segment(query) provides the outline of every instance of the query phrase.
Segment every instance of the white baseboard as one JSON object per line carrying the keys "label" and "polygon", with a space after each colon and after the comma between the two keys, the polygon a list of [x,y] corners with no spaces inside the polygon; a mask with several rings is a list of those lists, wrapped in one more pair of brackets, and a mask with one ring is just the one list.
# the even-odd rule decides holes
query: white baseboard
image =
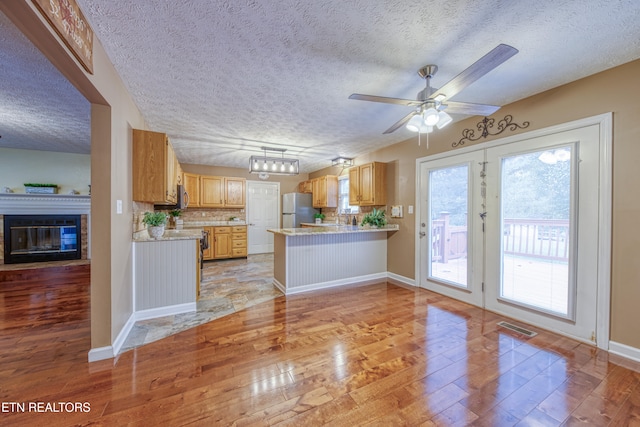
{"label": "white baseboard", "polygon": [[135,312],[130,315],[130,316],[125,324],[118,334],[116,338],[112,344],[114,355],[117,355],[120,351],[121,348],[134,325],[136,320],[135,316]]}
{"label": "white baseboard", "polygon": [[[340,286],[346,285],[363,284],[367,282],[373,282],[388,278],[387,277],[387,272],[377,273],[360,276],[352,277],[330,281],[310,284],[293,288],[287,288],[283,292],[287,295],[291,295],[299,293],[330,288]],[[280,290],[284,290],[277,285],[276,285]]]}
{"label": "white baseboard", "polygon": [[290,295],[305,292],[332,287],[341,286],[349,284],[362,284],[366,282],[387,278],[400,284],[403,284],[415,287],[415,280],[404,276],[389,272],[384,273],[377,273],[369,275],[355,277],[328,282],[318,283],[303,286],[287,290],[287,288],[281,283],[274,278],[273,285],[286,295]]}
{"label": "white baseboard", "polygon": [[111,346],[107,346],[91,349],[88,354],[88,361],[92,362],[112,358],[118,354],[136,321],[143,320],[196,311],[196,302],[145,310],[132,313]]}
{"label": "white baseboard", "polygon": [[114,341],[111,346],[107,346],[89,349],[88,357],[88,361],[91,362],[112,358],[119,353],[120,349],[124,343],[125,340],[135,323],[135,313],[132,313]]}
{"label": "white baseboard", "polygon": [[104,346],[106,347],[92,348],[88,353],[88,362],[93,362],[106,359],[113,358],[115,355],[112,346]]}
{"label": "white baseboard", "polygon": [[609,341],[609,352],[626,358],[640,363],[640,349],[623,344],[612,341]]}
{"label": "white baseboard", "polygon": [[187,303],[157,308],[143,310],[134,312],[135,321],[145,320],[179,314],[196,311],[198,305],[194,302],[192,303]]}
{"label": "white baseboard", "polygon": [[403,284],[416,287],[415,280],[404,276],[389,272],[387,272],[387,276],[392,282],[395,281],[400,283]]}
{"label": "white baseboard", "polygon": [[273,284],[273,285],[277,287],[282,293],[286,295],[286,287],[282,284],[276,279],[274,277]]}

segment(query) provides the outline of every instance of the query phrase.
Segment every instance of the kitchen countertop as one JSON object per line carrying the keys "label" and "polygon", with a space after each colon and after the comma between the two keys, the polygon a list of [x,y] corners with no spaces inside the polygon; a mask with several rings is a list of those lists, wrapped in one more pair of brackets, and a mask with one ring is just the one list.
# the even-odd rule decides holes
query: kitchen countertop
{"label": "kitchen countertop", "polygon": [[151,238],[148,234],[147,230],[143,230],[135,233],[134,232],[133,241],[138,242],[152,242],[161,241],[184,240],[194,240],[202,238],[202,228],[192,228],[188,229],[184,229],[180,230],[172,229],[165,229],[163,236],[157,239]]}
{"label": "kitchen countertop", "polygon": [[399,230],[399,224],[389,224],[381,228],[376,228],[357,226],[348,226],[344,225],[340,226],[324,226],[300,228],[289,228],[269,229],[266,231],[276,234],[281,234],[287,236],[303,236],[310,235],[333,234],[342,234],[366,232],[380,232],[395,231]]}
{"label": "kitchen countertop", "polygon": [[246,221],[192,221],[186,222],[185,220],[184,224],[184,228],[202,227],[207,226],[242,226],[246,225]]}
{"label": "kitchen countertop", "polygon": [[331,227],[344,226],[348,226],[345,224],[338,224],[334,222],[324,222],[319,224],[317,223],[302,223],[299,225],[310,227]]}

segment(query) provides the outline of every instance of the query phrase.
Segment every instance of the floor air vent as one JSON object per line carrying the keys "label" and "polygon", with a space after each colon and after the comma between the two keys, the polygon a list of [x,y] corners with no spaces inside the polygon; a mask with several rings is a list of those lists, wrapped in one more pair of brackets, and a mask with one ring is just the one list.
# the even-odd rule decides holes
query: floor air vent
{"label": "floor air vent", "polygon": [[528,337],[533,337],[537,335],[537,333],[504,321],[502,321],[497,323],[499,327],[500,326],[505,328],[522,334],[527,336]]}

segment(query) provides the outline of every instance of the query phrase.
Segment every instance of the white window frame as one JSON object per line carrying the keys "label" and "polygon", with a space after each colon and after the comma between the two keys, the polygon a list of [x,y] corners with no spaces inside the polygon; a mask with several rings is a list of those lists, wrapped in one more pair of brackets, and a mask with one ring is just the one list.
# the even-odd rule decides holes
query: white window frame
{"label": "white window frame", "polygon": [[[346,208],[351,209],[350,214],[355,214],[359,213],[359,206],[351,206],[348,204],[349,200],[349,175],[338,176],[338,214],[343,213],[343,203],[346,198]],[[344,192],[340,189],[344,186],[346,186],[346,192]],[[347,181],[346,185],[342,182]]]}

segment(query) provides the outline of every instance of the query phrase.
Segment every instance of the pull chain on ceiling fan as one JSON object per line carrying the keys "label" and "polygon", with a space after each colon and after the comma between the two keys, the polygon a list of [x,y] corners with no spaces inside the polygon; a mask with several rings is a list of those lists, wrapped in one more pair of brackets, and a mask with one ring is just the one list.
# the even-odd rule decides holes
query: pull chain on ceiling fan
{"label": "pull chain on ceiling fan", "polygon": [[404,125],[410,130],[420,134],[432,132],[434,126],[441,129],[452,121],[452,117],[448,114],[480,115],[487,116],[498,110],[501,106],[447,101],[468,86],[516,54],[518,50],[508,45],[500,44],[439,89],[431,88],[431,79],[436,73],[439,68],[435,65],[427,65],[419,69],[418,73],[426,82],[426,87],[417,94],[416,100],[403,99],[360,94],[355,93],[349,96],[350,99],[393,104],[415,107],[414,110],[387,129],[384,134],[392,133]]}

